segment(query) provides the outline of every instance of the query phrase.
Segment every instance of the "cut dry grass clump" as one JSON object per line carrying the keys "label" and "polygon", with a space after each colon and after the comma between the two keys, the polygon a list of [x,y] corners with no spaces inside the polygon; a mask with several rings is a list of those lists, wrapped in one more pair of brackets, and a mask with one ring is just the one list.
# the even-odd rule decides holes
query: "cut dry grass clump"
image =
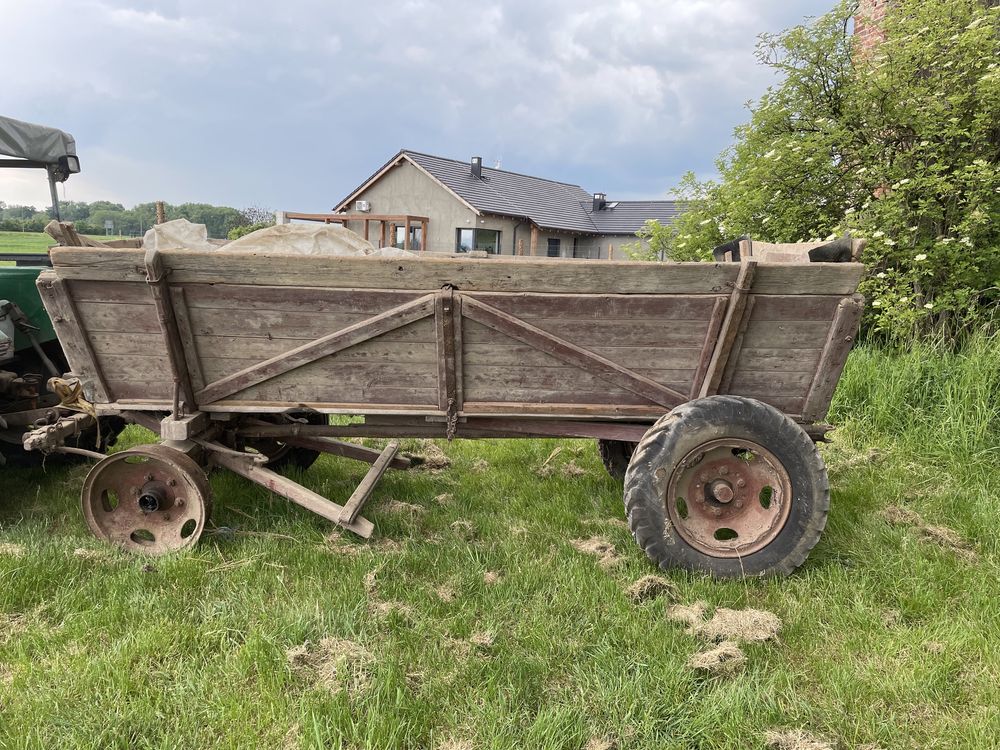
{"label": "cut dry grass clump", "polygon": [[741,671],[746,664],[746,656],[736,643],[729,641],[725,641],[710,649],[696,653],[687,662],[689,667],[697,671],[706,673],[715,676],[731,676]]}
{"label": "cut dry grass clump", "polygon": [[494,645],[495,637],[493,633],[488,631],[472,634],[469,640],[472,645],[480,650],[487,651]]}
{"label": "cut dry grass clump", "polygon": [[434,747],[438,750],[474,750],[474,747],[471,741],[463,739],[446,739]]}
{"label": "cut dry grass clump", "polygon": [[604,737],[591,737],[588,741],[583,750],[618,750],[618,743],[611,739]]}
{"label": "cut dry grass clump", "polygon": [[827,742],[818,738],[802,729],[783,729],[779,730],[771,730],[765,733],[765,744],[771,750],[833,750],[833,746]]}
{"label": "cut dry grass clump", "polygon": [[389,619],[394,616],[398,617],[407,622],[412,623],[416,621],[416,612],[413,607],[405,603],[396,601],[375,601],[370,604],[370,611],[373,616],[379,619]]}
{"label": "cut dry grass clump", "polygon": [[22,558],[26,553],[26,549],[24,545],[18,543],[4,542],[0,542],[0,556],[5,556],[15,558]]}
{"label": "cut dry grass clump", "polygon": [[501,581],[502,577],[501,573],[494,571],[488,571],[484,573],[483,580],[485,584],[489,585],[493,585]]}
{"label": "cut dry grass clump", "polygon": [[475,473],[483,473],[489,470],[490,466],[489,462],[482,458],[477,458],[471,463],[470,470]]}
{"label": "cut dry grass clump", "polygon": [[640,603],[661,596],[676,597],[678,588],[669,580],[659,575],[646,575],[629,586],[626,591],[629,598],[635,603]]}
{"label": "cut dry grass clump", "polygon": [[308,642],[291,648],[285,653],[288,663],[293,673],[311,681],[315,687],[333,692],[344,690],[350,694],[362,693],[370,683],[372,667],[374,663],[374,655],[362,645],[350,640],[331,637],[325,637],[316,646]]}
{"label": "cut dry grass clump", "polygon": [[434,589],[435,595],[443,602],[450,603],[456,600],[457,596],[457,592],[451,586],[445,585],[441,585]]}
{"label": "cut dry grass clump", "polygon": [[453,493],[443,493],[438,495],[433,498],[433,502],[438,505],[445,506],[449,505],[453,502],[454,498]]}
{"label": "cut dry grass clump", "polygon": [[455,534],[466,541],[470,541],[476,538],[478,532],[475,524],[467,520],[459,519],[450,524],[450,527]]}
{"label": "cut dry grass clump", "polygon": [[559,446],[553,450],[541,465],[536,468],[535,472],[537,476],[544,478],[552,476],[557,472],[563,476],[569,478],[577,477],[587,473],[586,469],[580,466],[572,459],[564,463],[560,466],[554,461],[563,451],[563,447]]}
{"label": "cut dry grass clump", "polygon": [[109,550],[103,549],[81,548],[75,548],[72,555],[78,559],[90,562],[105,563],[113,562],[114,558],[113,553]]}
{"label": "cut dry grass clump", "polygon": [[426,512],[426,508],[422,506],[406,502],[395,500],[390,500],[382,504],[383,509],[390,513],[401,515],[408,515],[412,517],[420,516]]}
{"label": "cut dry grass clump", "polygon": [[598,558],[598,563],[603,567],[607,568],[618,564],[622,558],[617,552],[614,544],[604,537],[595,536],[588,539],[577,539],[571,541],[571,545],[578,551]]}
{"label": "cut dry grass clump", "polygon": [[451,461],[441,448],[430,439],[420,440],[420,451],[412,455],[418,460],[417,467],[423,470],[433,473],[437,473],[451,466]]}
{"label": "cut dry grass clump", "polygon": [[921,540],[943,548],[970,562],[975,561],[978,556],[970,543],[954,530],[945,526],[928,524],[920,514],[913,510],[902,506],[889,506],[882,511],[881,515],[890,525],[909,527],[916,531]]}
{"label": "cut dry grass clump", "polygon": [[782,626],[782,620],[771,612],[753,609],[736,610],[724,608],[718,608],[711,619],[694,627],[694,634],[709,640],[722,641],[760,642],[771,640],[776,638]]}
{"label": "cut dry grass clump", "polygon": [[708,604],[703,601],[698,601],[691,605],[679,604],[675,604],[668,608],[666,614],[668,620],[689,626],[689,630],[693,630],[694,627],[701,623],[708,608]]}

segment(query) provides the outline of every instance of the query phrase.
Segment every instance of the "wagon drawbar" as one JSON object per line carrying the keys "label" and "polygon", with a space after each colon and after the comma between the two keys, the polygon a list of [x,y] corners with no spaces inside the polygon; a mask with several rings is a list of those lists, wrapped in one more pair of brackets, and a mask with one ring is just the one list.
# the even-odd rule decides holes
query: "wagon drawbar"
{"label": "wagon drawbar", "polygon": [[[500,258],[297,256],[277,253],[58,248],[37,284],[73,370],[98,414],[117,414],[160,431],[161,443],[109,456],[94,467],[84,487],[84,511],[95,534],[131,549],[160,552],[195,544],[211,509],[205,471],[213,465],[232,470],[365,537],[373,525],[360,514],[373,486],[389,467],[406,467],[394,439],[379,453],[336,439],[346,437],[597,437],[610,470],[624,472],[626,509],[635,538],[655,562],[729,576],[788,572],[804,560],[824,526],[829,497],[826,473],[813,443],[830,428],[823,422],[858,325],[863,303],[855,292],[864,268],[856,263],[767,263],[748,257],[729,263],[656,263]],[[369,462],[370,473],[342,506],[276,472],[282,462],[308,462],[321,450]],[[329,425],[328,414],[358,415],[360,423]]]}

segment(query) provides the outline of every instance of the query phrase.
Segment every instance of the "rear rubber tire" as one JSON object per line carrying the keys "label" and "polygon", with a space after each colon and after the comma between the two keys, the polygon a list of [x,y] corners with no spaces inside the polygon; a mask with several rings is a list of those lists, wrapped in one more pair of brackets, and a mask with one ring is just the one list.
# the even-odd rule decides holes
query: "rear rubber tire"
{"label": "rear rubber tire", "polygon": [[[813,442],[802,428],[774,407],[753,399],[733,396],[715,396],[688,402],[676,408],[650,428],[638,445],[626,472],[624,499],[629,526],[639,546],[662,569],[677,568],[705,572],[719,578],[735,578],[747,576],[788,575],[802,564],[819,539],[825,526],[830,502],[828,478],[824,464]],[[792,483],[788,518],[775,537],[761,549],[741,557],[723,557],[707,554],[688,543],[667,515],[667,491],[674,473],[690,469],[679,462],[700,446],[728,438],[757,443],[773,454]]]}
{"label": "rear rubber tire", "polygon": [[601,459],[608,473],[620,482],[624,480],[630,460],[638,444],[632,442],[598,439],[598,448]]}

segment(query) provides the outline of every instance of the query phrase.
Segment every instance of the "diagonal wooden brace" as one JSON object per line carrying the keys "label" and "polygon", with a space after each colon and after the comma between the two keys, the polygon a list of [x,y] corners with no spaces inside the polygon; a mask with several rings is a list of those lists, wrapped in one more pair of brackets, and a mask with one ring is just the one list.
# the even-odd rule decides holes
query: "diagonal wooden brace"
{"label": "diagonal wooden brace", "polygon": [[371,494],[378,481],[389,467],[400,447],[398,441],[390,441],[376,460],[341,511],[339,518],[336,522],[346,528],[350,528],[364,504]]}
{"label": "diagonal wooden brace", "polygon": [[[301,435],[280,440],[287,445],[305,448],[364,462],[374,464],[383,453],[363,446],[326,437],[314,437]],[[412,464],[411,460],[404,456],[394,456],[388,467],[396,469],[409,469]]]}
{"label": "diagonal wooden brace", "polygon": [[[368,538],[373,534],[374,526],[369,520],[358,516],[361,506],[377,480],[372,481],[364,497],[356,503],[348,521],[343,520],[346,508],[339,505],[293,481],[255,463],[249,453],[246,458],[226,452],[213,450],[211,456],[212,462],[246,478],[355,533],[364,538]],[[374,470],[374,466],[351,498],[350,504],[367,481]],[[384,473],[384,466],[378,474]]]}

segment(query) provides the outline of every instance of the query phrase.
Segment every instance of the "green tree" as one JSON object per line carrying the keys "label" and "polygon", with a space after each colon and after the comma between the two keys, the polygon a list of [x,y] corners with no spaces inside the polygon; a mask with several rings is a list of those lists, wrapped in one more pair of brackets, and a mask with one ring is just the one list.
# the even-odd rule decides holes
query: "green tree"
{"label": "green tree", "polygon": [[[719,179],[700,182],[689,176],[679,192],[692,198],[689,210],[669,233],[658,232],[668,258],[691,252],[704,256],[722,235],[729,238],[744,234],[764,241],[789,242],[816,239],[847,231],[869,239],[864,260],[872,270],[862,289],[869,296],[872,327],[895,336],[938,328],[951,332],[977,321],[1000,294],[1000,10],[979,0],[896,0],[883,20],[887,39],[870,52],[855,50],[848,26],[854,7],[846,2],[810,24],[759,38],[757,59],[783,76],[751,109],[751,121],[735,130],[735,144],[717,159]],[[695,227],[715,227],[719,232],[691,231]]]}

